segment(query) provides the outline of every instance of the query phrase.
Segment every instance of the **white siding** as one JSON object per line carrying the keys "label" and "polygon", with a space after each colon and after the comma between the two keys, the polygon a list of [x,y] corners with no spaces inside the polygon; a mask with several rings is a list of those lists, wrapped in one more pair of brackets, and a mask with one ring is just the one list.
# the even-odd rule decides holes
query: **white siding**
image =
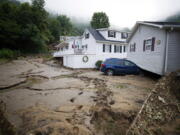
{"label": "white siding", "polygon": [[[122,52],[123,53],[117,53],[119,52],[115,53],[114,50],[114,44],[111,44],[111,52],[110,53],[104,52],[103,51],[103,43],[95,43],[97,44],[96,47],[96,54],[100,56],[106,58],[104,59],[109,58],[126,58],[127,56],[127,49],[126,47],[126,51],[124,54],[123,49],[122,47]],[[126,46],[127,48],[127,45],[120,45],[123,47]]]}
{"label": "white siding", "polygon": [[[86,29],[83,35],[82,41],[82,45],[88,45],[88,47],[86,53],[87,54],[95,54],[96,48],[96,41],[91,33]],[[89,38],[87,39],[85,39],[85,34],[86,34],[89,33]]]}
{"label": "white siding", "polygon": [[168,49],[167,64],[167,72],[171,72],[176,70],[179,69],[180,69],[180,30],[178,33],[178,31],[176,32],[171,32],[169,35],[168,45]]}
{"label": "white siding", "polygon": [[[166,36],[166,31],[158,28],[142,25],[140,25],[133,36],[129,43],[130,46],[131,43],[136,43],[136,51],[134,52],[129,52],[129,46],[128,47],[128,53],[127,58],[135,63],[140,67],[145,70],[159,74],[163,74],[164,60]],[[155,46],[154,51],[143,51],[143,44],[144,40],[154,37],[155,37]],[[157,41],[158,40],[162,41],[161,42],[158,46]]]}

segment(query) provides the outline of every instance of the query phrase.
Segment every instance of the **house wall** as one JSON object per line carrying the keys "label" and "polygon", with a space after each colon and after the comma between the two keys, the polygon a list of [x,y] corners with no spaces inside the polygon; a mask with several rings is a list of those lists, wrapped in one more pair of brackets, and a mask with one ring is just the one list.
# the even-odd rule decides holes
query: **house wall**
{"label": "house wall", "polygon": [[166,71],[169,72],[170,72],[180,69],[180,58],[179,60],[180,56],[180,31],[172,31],[174,32],[170,32],[169,35],[168,42],[168,46],[167,51],[168,49],[167,62],[167,67]]}
{"label": "house wall", "polygon": [[[122,53],[120,53],[116,52],[115,54],[114,49],[115,44],[111,44],[111,48],[112,46],[110,54],[109,52],[103,52],[103,43],[95,43],[97,44],[96,47],[96,53],[101,60],[104,60],[108,58],[126,58],[127,56],[127,45],[120,45],[122,46],[126,46],[126,53],[125,51],[124,53],[122,48]],[[108,43],[107,45],[109,45]]]}
{"label": "house wall", "polygon": [[[83,35],[82,41],[82,45],[88,45],[88,47],[86,51],[86,54],[95,54],[96,50],[96,41],[93,36],[88,30],[89,29],[86,29]],[[89,33],[89,38],[87,39],[85,39],[85,34],[86,34]]]}
{"label": "house wall", "polygon": [[121,32],[116,32],[116,37],[115,38],[113,37],[108,37],[108,31],[106,30],[107,31],[103,30],[105,31],[99,31],[101,35],[103,35],[104,38],[108,40],[122,41],[126,41],[126,39],[122,39],[121,36]]}
{"label": "house wall", "polygon": [[[65,55],[67,56],[63,56],[64,60],[64,61],[63,65],[67,67],[76,69],[77,68],[95,68],[95,62],[93,62],[97,60],[95,60],[96,58],[96,56],[94,55]],[[88,62],[83,62],[83,57],[86,56],[88,57]]]}
{"label": "house wall", "polygon": [[[137,29],[131,40],[129,42],[127,55],[127,59],[131,60],[132,61],[137,64],[141,68],[154,73],[162,75],[163,74],[164,66],[164,57],[166,38],[166,34],[165,30],[149,26],[144,25],[140,25]],[[155,41],[154,51],[143,51],[143,44],[144,40],[154,37],[156,38]],[[136,43],[136,51],[134,52],[130,52],[129,50],[130,44],[135,43]],[[160,44],[157,44],[158,39],[160,42]]]}

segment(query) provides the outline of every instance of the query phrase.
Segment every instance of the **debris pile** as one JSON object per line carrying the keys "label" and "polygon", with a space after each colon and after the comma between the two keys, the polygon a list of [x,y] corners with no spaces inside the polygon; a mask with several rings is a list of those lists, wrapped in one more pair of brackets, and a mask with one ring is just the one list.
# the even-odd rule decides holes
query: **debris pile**
{"label": "debris pile", "polygon": [[176,135],[180,134],[180,77],[179,72],[174,72],[169,74],[164,77],[157,83],[155,87],[149,95],[148,97],[144,103],[141,109],[134,120],[126,134],[129,135]]}

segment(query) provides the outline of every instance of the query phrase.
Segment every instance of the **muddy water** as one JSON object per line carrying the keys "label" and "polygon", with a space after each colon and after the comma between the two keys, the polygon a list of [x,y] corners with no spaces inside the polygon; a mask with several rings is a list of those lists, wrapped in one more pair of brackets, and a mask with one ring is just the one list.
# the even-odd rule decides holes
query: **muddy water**
{"label": "muddy water", "polygon": [[[97,71],[89,70],[71,70],[60,67],[53,67],[42,63],[42,60],[30,59],[28,60],[20,60],[5,64],[0,66],[0,74],[2,74],[0,81],[0,98],[6,105],[6,109],[7,119],[16,127],[18,134],[50,134],[54,135],[58,134],[67,135],[88,135],[105,133],[104,128],[109,129],[106,133],[108,134],[114,126],[108,122],[121,123],[122,121],[126,121],[126,128],[132,119],[131,117],[135,114],[131,114],[128,112],[135,112],[139,109],[148,93],[155,83],[153,80],[144,77],[136,76],[122,76],[108,77]],[[102,122],[107,124],[99,124],[96,122]],[[103,120],[107,117],[109,120]],[[104,117],[96,117],[100,115]],[[116,122],[116,118],[120,118]]]}

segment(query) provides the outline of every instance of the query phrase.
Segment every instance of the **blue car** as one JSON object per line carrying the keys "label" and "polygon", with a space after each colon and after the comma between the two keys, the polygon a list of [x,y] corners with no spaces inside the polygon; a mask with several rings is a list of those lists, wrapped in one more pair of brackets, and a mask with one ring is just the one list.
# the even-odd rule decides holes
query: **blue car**
{"label": "blue car", "polygon": [[106,59],[101,65],[101,69],[100,67],[101,72],[103,72],[107,75],[117,75],[115,74],[119,75],[118,74],[122,75],[129,74],[138,74],[140,73],[140,69],[137,65],[130,61],[125,59],[111,58],[110,59]]}

